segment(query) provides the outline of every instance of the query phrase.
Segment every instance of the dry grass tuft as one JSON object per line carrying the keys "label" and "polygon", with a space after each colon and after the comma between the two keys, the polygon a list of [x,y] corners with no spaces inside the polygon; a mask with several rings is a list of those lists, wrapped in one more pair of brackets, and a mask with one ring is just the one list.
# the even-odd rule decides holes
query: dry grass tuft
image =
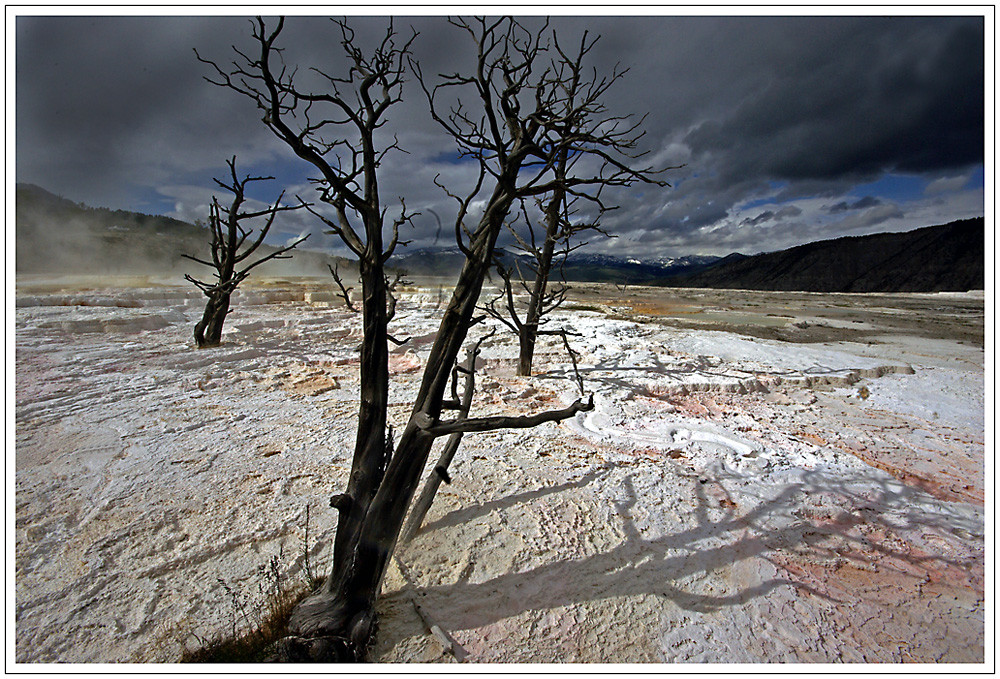
{"label": "dry grass tuft", "polygon": [[312,591],[322,583],[322,578],[315,578],[309,583],[302,581],[291,583],[281,576],[278,556],[274,556],[267,565],[260,567],[261,580],[258,584],[259,592],[262,596],[256,605],[251,604],[223,580],[219,580],[230,599],[232,624],[230,633],[210,640],[199,639],[201,647],[193,651],[185,650],[180,659],[181,663],[251,663],[264,661],[268,654],[268,648],[286,634],[288,622],[294,607]]}
{"label": "dry grass tuft", "polygon": [[304,556],[302,578],[292,581],[281,573],[282,554],[272,556],[268,563],[258,566],[257,597],[254,605],[221,578],[217,579],[230,599],[231,628],[229,633],[212,639],[204,639],[192,633],[201,646],[195,650],[185,650],[179,661],[183,663],[252,663],[265,661],[273,644],[286,635],[291,614],[297,604],[322,584],[324,578],[316,574],[311,567],[307,546],[309,542],[309,509],[307,505],[303,550]]}

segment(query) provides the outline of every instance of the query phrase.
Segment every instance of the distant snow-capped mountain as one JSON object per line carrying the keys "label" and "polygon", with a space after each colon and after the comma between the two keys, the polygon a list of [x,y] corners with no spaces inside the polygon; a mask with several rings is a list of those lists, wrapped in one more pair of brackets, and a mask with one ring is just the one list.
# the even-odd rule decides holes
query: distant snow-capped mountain
{"label": "distant snow-capped mountain", "polygon": [[575,265],[589,264],[633,266],[654,267],[668,270],[672,273],[676,273],[679,269],[696,268],[709,265],[721,259],[717,256],[705,255],[689,255],[681,257],[648,257],[622,256],[602,254],[575,254],[570,256],[569,262]]}
{"label": "distant snow-capped mountain", "polygon": [[[721,258],[715,256],[693,255],[681,257],[660,257],[642,258],[624,255],[573,253],[562,266],[562,272],[568,280],[604,282],[642,283],[655,281],[668,276],[693,273],[702,270]],[[450,275],[460,268],[465,258],[457,247],[438,248],[399,249],[392,256],[388,265],[402,269],[413,275]],[[522,254],[499,249],[501,260],[510,263],[515,261],[530,262],[530,258]],[[554,278],[560,274],[556,270]]]}

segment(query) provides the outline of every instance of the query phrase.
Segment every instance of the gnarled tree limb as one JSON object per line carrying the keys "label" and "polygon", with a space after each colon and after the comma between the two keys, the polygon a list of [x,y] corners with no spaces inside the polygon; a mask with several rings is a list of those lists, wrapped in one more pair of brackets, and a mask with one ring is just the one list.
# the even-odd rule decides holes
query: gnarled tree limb
{"label": "gnarled tree limb", "polygon": [[460,432],[464,433],[492,431],[502,429],[515,429],[532,428],[544,423],[561,421],[569,418],[580,412],[591,411],[594,407],[592,393],[587,401],[578,400],[564,409],[548,411],[526,416],[497,416],[461,419],[440,422],[428,428],[428,433],[434,436],[441,436]]}

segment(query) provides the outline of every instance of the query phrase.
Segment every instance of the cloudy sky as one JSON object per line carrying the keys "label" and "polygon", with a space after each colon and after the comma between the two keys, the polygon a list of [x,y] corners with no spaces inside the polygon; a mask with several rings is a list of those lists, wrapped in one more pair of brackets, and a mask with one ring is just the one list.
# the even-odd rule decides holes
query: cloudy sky
{"label": "cloudy sky", "polygon": [[[601,35],[591,65],[606,73],[618,62],[630,69],[608,100],[615,113],[646,115],[644,145],[649,163],[684,166],[667,174],[671,188],[637,187],[612,196],[620,208],[604,220],[619,238],[592,243],[589,249],[633,256],[756,253],[830,237],[905,230],[984,214],[984,17],[591,17],[554,18],[561,39],[570,41],[586,30]],[[246,17],[85,17],[19,16],[16,20],[16,178],[89,205],[165,214],[190,221],[206,217],[215,177],[226,176],[225,160],[235,155],[241,172],[277,177],[254,187],[253,199],[269,202],[284,188],[310,198],[309,169],[269,133],[252,102],[202,79],[211,72],[193,53],[224,63],[233,59],[232,44],[250,49],[249,23]],[[454,161],[452,141],[431,120],[422,93],[413,81],[406,84],[403,103],[390,110],[390,128],[406,151],[385,164],[380,181],[384,198],[405,197],[408,209],[421,212],[408,236],[414,247],[433,245],[439,230],[436,214],[448,224],[455,204],[432,183],[436,174],[452,188],[469,184],[471,167]],[[471,55],[466,40],[440,17],[395,18],[396,29],[419,31],[412,50],[428,75],[465,69]],[[282,37],[286,63],[336,72],[344,63],[334,25],[323,17],[288,17]],[[277,241],[313,230],[310,247],[337,247],[308,214],[290,213],[274,230]],[[353,18],[361,40],[382,30],[384,18]]]}

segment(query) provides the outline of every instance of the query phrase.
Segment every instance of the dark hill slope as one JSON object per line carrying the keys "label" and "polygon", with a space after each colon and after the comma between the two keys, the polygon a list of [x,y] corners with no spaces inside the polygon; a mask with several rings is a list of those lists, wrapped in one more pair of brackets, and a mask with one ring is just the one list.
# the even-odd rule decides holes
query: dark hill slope
{"label": "dark hill slope", "polygon": [[[16,184],[15,265],[16,273],[97,274],[158,274],[181,275],[186,272],[200,278],[211,277],[212,270],[182,257],[182,253],[208,258],[210,237],[206,228],[164,216],[95,207],[78,204],[31,184]],[[335,261],[329,255],[301,247],[292,252],[292,259],[264,263],[255,273],[267,275],[329,275],[325,264]],[[263,245],[259,251],[262,256],[274,252],[274,246]]]}
{"label": "dark hill slope", "polygon": [[984,288],[985,256],[983,218],[974,218],[902,233],[886,233],[816,242],[773,253],[769,253],[733,260],[728,258],[694,275],[670,277],[659,282],[672,286],[788,291],[841,292],[917,292],[962,291]]}
{"label": "dark hill slope", "polygon": [[206,248],[207,231],[174,219],[119,210],[92,208],[73,202],[32,185],[18,184],[16,188],[15,265],[18,273],[147,273],[153,270],[172,270],[181,266],[180,252],[195,252]]}

